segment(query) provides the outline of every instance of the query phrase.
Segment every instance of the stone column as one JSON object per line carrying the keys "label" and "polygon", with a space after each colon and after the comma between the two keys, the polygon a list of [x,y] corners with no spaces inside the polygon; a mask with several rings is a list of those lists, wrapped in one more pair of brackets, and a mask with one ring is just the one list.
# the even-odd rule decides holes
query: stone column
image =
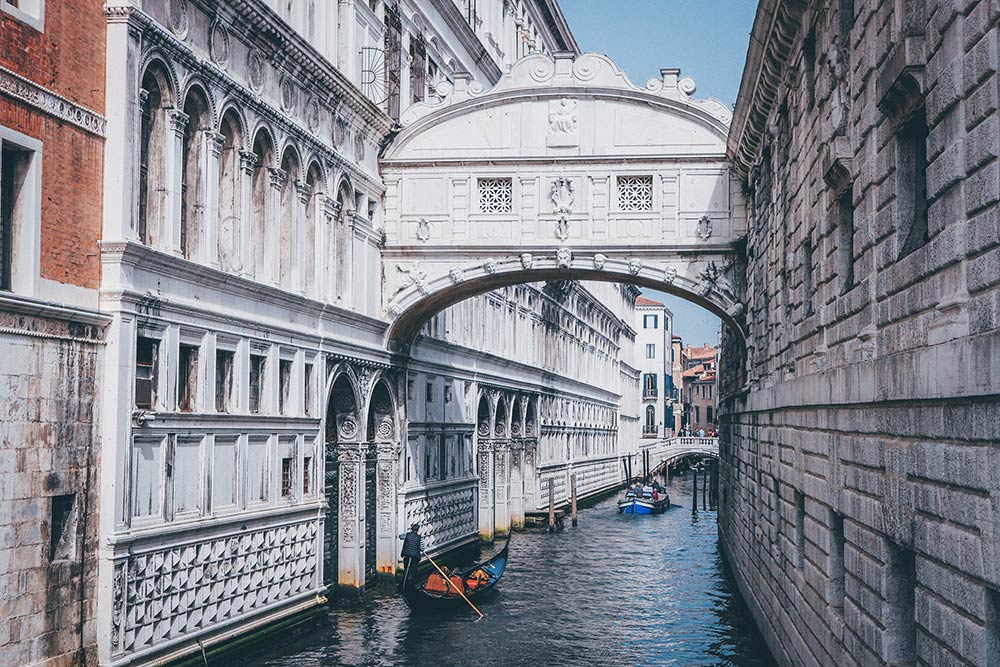
{"label": "stone column", "polygon": [[534,510],[539,508],[539,482],[536,463],[537,459],[537,439],[525,439],[524,444],[523,481],[524,487],[524,501],[525,507],[529,510]]}
{"label": "stone column", "polygon": [[333,198],[327,196],[322,198],[322,212],[324,223],[322,239],[317,238],[317,244],[324,248],[322,259],[322,263],[318,268],[318,285],[317,294],[319,299],[327,303],[335,301],[338,285],[336,281],[337,241],[337,222],[339,218],[341,205]]}
{"label": "stone column", "polygon": [[315,258],[315,248],[305,248],[305,229],[307,222],[306,206],[309,200],[310,188],[304,181],[296,180],[294,186],[296,195],[294,203],[294,214],[292,220],[292,228],[290,236],[292,246],[291,251],[292,264],[291,287],[294,291],[303,292],[306,282],[304,274],[306,267],[304,259],[306,253],[313,253]]}
{"label": "stone column", "polygon": [[205,162],[205,167],[203,171],[205,200],[205,212],[203,221],[202,238],[198,242],[204,246],[201,256],[210,266],[218,268],[219,264],[218,252],[219,202],[219,160],[225,139],[223,135],[212,130],[204,130],[203,134]]}
{"label": "stone column", "polygon": [[[339,505],[340,519],[338,547],[339,551],[338,564],[338,581],[340,585],[361,588],[364,584],[364,512],[365,482],[364,470],[366,449],[364,444],[357,442],[338,443],[337,450],[339,469]],[[341,432],[353,430],[353,435],[357,436],[357,425],[351,420],[346,420],[341,426]]]}
{"label": "stone column", "polygon": [[279,167],[268,167],[269,183],[265,196],[265,234],[265,244],[264,259],[266,280],[272,284],[277,285],[280,277],[280,203],[281,191],[288,177],[286,172]]}
{"label": "stone column", "polygon": [[257,157],[252,151],[246,151],[240,150],[240,158],[241,172],[240,189],[241,205],[240,209],[241,215],[239,237],[240,246],[238,251],[240,259],[240,275],[249,278],[253,276],[252,222],[253,216],[253,174],[256,167]]}
{"label": "stone column", "polygon": [[510,526],[510,486],[509,482],[510,456],[510,440],[497,440],[494,450],[495,499],[494,522],[494,533],[505,536]]}
{"label": "stone column", "polygon": [[190,117],[177,109],[168,112],[168,135],[165,145],[164,164],[165,162],[164,185],[167,192],[162,231],[164,246],[169,252],[180,255],[182,192],[181,188],[183,169],[183,140]]}
{"label": "stone column", "polygon": [[525,501],[524,494],[524,473],[523,469],[524,453],[524,440],[516,439],[511,442],[509,475],[510,483],[510,523],[515,528],[523,528],[524,524]]}
{"label": "stone column", "polygon": [[493,484],[494,474],[493,465],[494,459],[493,455],[494,441],[481,438],[478,444],[477,469],[479,477],[479,536],[481,540],[492,541],[494,536],[494,497]]}
{"label": "stone column", "polygon": [[401,444],[392,442],[380,442],[375,444],[377,460],[377,544],[376,563],[377,571],[381,574],[394,575],[397,561],[397,538],[394,531],[397,524],[396,515],[396,482],[398,477],[399,459],[401,451]]}

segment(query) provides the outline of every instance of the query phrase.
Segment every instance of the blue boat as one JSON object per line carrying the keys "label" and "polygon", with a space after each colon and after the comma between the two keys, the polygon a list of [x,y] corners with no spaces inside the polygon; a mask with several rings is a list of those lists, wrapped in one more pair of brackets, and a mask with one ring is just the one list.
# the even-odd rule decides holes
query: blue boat
{"label": "blue boat", "polygon": [[636,493],[632,488],[627,489],[625,496],[618,501],[618,512],[625,514],[656,514],[664,512],[670,505],[669,495],[665,492],[659,493],[647,486],[643,488],[641,495]]}

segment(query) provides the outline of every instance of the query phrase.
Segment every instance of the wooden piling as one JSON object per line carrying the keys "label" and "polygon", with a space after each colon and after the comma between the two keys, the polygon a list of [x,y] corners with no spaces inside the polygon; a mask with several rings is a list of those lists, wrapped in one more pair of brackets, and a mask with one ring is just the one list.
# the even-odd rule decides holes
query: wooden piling
{"label": "wooden piling", "polygon": [[575,474],[570,477],[571,487],[571,525],[575,527],[578,523],[577,518],[577,502],[576,479]]}
{"label": "wooden piling", "polygon": [[693,485],[692,508],[692,512],[697,514],[698,504],[698,470],[693,468],[692,467],[693,477]]}
{"label": "wooden piling", "polygon": [[548,504],[549,511],[549,532],[555,532],[555,518],[554,495],[554,479],[549,479],[549,506]]}

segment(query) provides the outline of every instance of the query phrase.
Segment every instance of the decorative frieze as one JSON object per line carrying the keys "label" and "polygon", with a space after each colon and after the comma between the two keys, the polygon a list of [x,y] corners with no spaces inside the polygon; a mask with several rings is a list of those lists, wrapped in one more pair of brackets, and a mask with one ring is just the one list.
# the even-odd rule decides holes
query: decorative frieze
{"label": "decorative frieze", "polygon": [[103,116],[50,91],[6,68],[0,66],[0,93],[21,101],[42,112],[69,123],[97,136],[105,137],[106,122]]}

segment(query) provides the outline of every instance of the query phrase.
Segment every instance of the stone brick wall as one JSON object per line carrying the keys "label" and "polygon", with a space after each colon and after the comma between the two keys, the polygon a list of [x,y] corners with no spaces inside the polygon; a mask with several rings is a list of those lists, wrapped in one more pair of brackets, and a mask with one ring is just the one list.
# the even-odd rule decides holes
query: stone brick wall
{"label": "stone brick wall", "polygon": [[4,396],[0,413],[0,545],[0,665],[79,665],[81,649],[92,659],[97,549],[97,487],[93,479],[98,457],[94,399],[100,352],[100,330],[95,326],[45,318],[27,317],[0,309],[0,391]]}
{"label": "stone brick wall", "polygon": [[[997,2],[830,0],[801,3],[763,0],[746,68],[765,71],[770,91],[745,76],[730,141],[731,156],[745,176],[752,213],[748,242],[747,365],[743,374],[730,336],[724,360],[720,531],[723,548],[764,634],[783,665],[993,665],[1000,655],[1000,379],[1000,233],[998,225],[998,17]],[[907,187],[903,132],[922,106],[926,116],[927,241],[907,243]],[[846,192],[854,214],[839,215]],[[776,14],[773,33],[761,15]]]}

